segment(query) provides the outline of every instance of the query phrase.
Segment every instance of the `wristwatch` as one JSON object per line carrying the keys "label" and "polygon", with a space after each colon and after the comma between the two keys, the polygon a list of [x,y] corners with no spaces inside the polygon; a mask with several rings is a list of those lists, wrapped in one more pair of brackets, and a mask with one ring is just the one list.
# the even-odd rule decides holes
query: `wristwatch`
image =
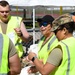
{"label": "wristwatch", "polygon": [[33,63],[34,61],[37,57],[38,56],[34,56],[31,60]]}

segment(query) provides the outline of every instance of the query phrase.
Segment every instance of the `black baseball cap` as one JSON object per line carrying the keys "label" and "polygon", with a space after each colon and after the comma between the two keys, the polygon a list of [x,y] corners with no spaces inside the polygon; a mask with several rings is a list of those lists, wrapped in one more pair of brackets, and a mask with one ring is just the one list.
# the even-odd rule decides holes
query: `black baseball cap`
{"label": "black baseball cap", "polygon": [[37,21],[38,22],[44,22],[51,23],[51,25],[54,20],[54,18],[50,15],[46,15],[42,18],[38,18]]}
{"label": "black baseball cap", "polygon": [[36,21],[40,23],[39,27],[40,26],[41,28],[42,24],[44,26],[46,26],[50,23],[52,27],[52,21],[53,23],[54,19],[51,15],[45,15],[44,17],[36,19],[38,20]]}
{"label": "black baseball cap", "polygon": [[46,15],[42,18],[42,22],[46,22],[49,23],[50,21],[51,25],[54,20],[54,18],[50,15]]}

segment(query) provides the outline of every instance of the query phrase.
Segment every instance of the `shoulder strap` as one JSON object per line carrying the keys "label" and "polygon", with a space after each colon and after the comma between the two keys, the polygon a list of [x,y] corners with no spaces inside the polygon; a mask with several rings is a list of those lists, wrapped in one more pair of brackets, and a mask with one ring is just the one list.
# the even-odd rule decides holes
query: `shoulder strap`
{"label": "shoulder strap", "polygon": [[50,47],[52,43],[56,40],[56,36],[54,36],[49,43],[48,46],[47,50],[50,50]]}

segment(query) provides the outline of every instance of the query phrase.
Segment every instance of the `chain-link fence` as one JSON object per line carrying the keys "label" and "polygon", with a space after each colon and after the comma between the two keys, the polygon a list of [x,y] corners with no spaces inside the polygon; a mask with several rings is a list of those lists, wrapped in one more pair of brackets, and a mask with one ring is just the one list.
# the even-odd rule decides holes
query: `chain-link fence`
{"label": "chain-link fence", "polygon": [[[35,39],[32,39],[36,41],[35,42],[39,40],[40,39],[42,35],[39,29],[40,28],[35,28]],[[27,29],[27,30],[31,36],[32,35],[34,38],[33,33],[33,29]]]}
{"label": "chain-link fence", "polygon": [[24,54],[25,52],[24,56],[27,56],[28,52],[28,50],[31,44],[32,46],[34,40],[36,44],[37,42],[38,44],[40,37],[41,39],[42,35],[39,29],[40,28],[35,28],[35,38],[33,35],[34,31],[33,33],[33,29],[27,29],[27,31],[28,31],[30,35],[32,35],[35,39],[32,40],[28,42],[22,42],[24,49]]}

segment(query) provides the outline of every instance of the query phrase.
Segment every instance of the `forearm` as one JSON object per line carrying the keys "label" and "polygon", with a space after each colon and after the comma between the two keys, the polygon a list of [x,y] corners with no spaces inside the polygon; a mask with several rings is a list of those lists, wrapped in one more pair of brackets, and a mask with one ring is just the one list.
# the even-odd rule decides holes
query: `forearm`
{"label": "forearm", "polygon": [[37,69],[38,70],[41,72],[41,75],[44,71],[44,66],[43,62],[40,61],[36,56],[36,54],[35,54],[31,52],[30,52],[28,56],[28,57],[32,62],[33,60],[33,62]]}
{"label": "forearm", "polygon": [[32,35],[28,35],[30,36],[26,38],[24,36],[20,36],[20,38],[23,40],[21,41],[27,42],[33,40],[33,36]]}
{"label": "forearm", "polygon": [[[53,70],[50,68],[54,66],[49,64],[50,63],[42,64],[44,63],[37,58],[35,53],[29,52],[28,58],[33,61],[34,64],[38,70],[42,75],[47,75]],[[34,59],[33,60],[33,58],[34,58]],[[48,69],[48,70],[47,71],[47,69]]]}
{"label": "forearm", "polygon": [[35,64],[38,71],[39,70],[42,74],[44,71],[44,64],[41,62],[36,58],[34,62],[34,66]]}

